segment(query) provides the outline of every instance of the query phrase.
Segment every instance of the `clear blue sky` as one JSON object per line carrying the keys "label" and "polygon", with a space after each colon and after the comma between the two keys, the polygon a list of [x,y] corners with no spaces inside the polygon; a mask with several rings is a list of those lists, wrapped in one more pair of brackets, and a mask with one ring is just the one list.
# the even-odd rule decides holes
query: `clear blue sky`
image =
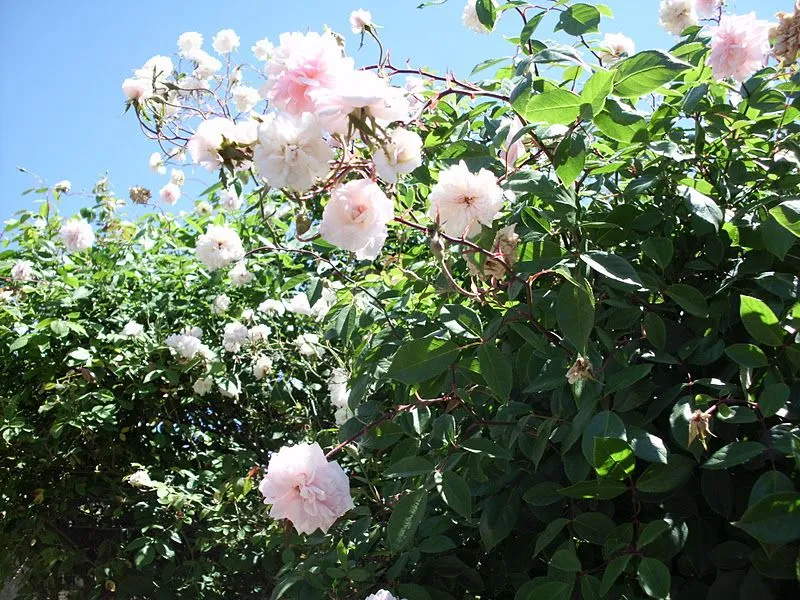
{"label": "clear blue sky", "polygon": [[[118,0],[1,0],[0,5],[0,189],[0,220],[8,219],[17,209],[31,207],[31,196],[20,197],[20,192],[34,184],[31,177],[16,170],[19,165],[39,175],[50,185],[61,179],[71,179],[74,192],[87,191],[107,169],[114,189],[124,198],[130,185],[141,184],[157,190],[167,179],[148,172],[147,159],[156,148],[138,132],[134,117],[123,115],[122,80],[154,54],[174,54],[179,33],[194,30],[204,34],[208,51],[212,35],[221,28],[234,28],[242,39],[241,54],[252,63],[249,47],[263,36],[275,41],[283,31],[321,30],[324,24],[347,35],[350,51],[360,63],[373,62],[376,55],[370,45],[356,52],[358,38],[349,32],[348,19],[351,9],[370,9],[396,65],[410,58],[415,66],[426,65],[438,71],[451,69],[463,77],[482,59],[509,55],[512,47],[498,34],[483,37],[466,30],[459,22],[464,0],[448,0],[445,4],[416,10],[421,0],[325,0],[153,1],[125,2]],[[624,32],[635,40],[638,49],[670,47],[674,40],[658,28],[658,0],[606,0],[616,18],[602,21],[603,32]],[[775,11],[792,9],[793,0],[735,0],[729,4],[740,13],[756,10],[759,17],[772,20]],[[518,18],[510,13],[503,17],[499,32],[517,36],[519,31]],[[65,200],[61,211],[69,213],[89,200],[76,195]],[[552,29],[552,22],[543,22],[537,34],[545,38]],[[177,208],[191,208],[193,197],[181,199]],[[209,178],[203,170],[196,171],[197,177]]]}

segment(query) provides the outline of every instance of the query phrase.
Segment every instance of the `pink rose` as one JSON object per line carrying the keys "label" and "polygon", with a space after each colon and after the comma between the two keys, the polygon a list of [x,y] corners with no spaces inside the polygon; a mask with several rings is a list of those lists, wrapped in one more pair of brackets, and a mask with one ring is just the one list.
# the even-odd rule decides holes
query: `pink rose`
{"label": "pink rose", "polygon": [[336,462],[328,462],[319,444],[302,443],[289,447],[284,447],[271,457],[265,477],[259,488],[267,504],[271,504],[270,516],[276,519],[288,519],[299,533],[312,533],[318,528],[325,534],[335,521],[354,506],[350,493],[348,477]]}
{"label": "pink rose", "polygon": [[392,201],[386,196],[377,184],[369,180],[363,179],[349,182],[334,189],[330,200],[324,209],[319,234],[327,241],[341,248],[355,252],[358,259],[376,259],[387,237],[387,223],[394,218],[394,209]]}
{"label": "pink rose", "polygon": [[756,19],[755,12],[745,15],[723,15],[719,26],[710,29],[711,39],[711,51],[708,62],[716,79],[720,80],[729,77],[741,83],[765,65],[770,51],[769,38],[770,24],[766,21]]}

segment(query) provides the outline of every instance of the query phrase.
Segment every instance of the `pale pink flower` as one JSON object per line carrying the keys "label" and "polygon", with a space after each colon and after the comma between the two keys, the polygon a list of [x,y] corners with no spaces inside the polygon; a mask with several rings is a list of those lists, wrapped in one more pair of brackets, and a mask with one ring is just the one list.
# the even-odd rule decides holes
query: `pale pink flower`
{"label": "pale pink flower", "polygon": [[258,127],[258,141],[254,155],[254,162],[258,168],[260,176],[272,187],[292,189],[296,191],[305,191],[312,187],[316,179],[325,176],[329,170],[328,162],[334,158],[334,151],[323,140],[322,131],[312,115],[307,114],[297,117],[285,114],[269,113]]}
{"label": "pale pink flower", "polygon": [[240,351],[243,346],[249,344],[248,328],[239,322],[232,322],[225,325],[223,332],[223,346],[228,352],[235,353]]}
{"label": "pale pink flower", "polygon": [[129,100],[134,100],[139,102],[149,99],[153,94],[152,84],[148,80],[139,78],[126,78],[122,84],[122,91]]}
{"label": "pale pink flower", "polygon": [[222,29],[213,37],[212,44],[213,49],[219,54],[227,54],[236,50],[240,44],[240,38],[233,29]]}
{"label": "pale pink flower", "polygon": [[30,279],[33,273],[33,265],[30,261],[24,260],[17,260],[12,267],[10,275],[12,280],[18,281],[22,281]]}
{"label": "pale pink flower", "polygon": [[371,594],[367,596],[365,600],[399,600],[394,596],[387,590],[382,589],[375,593],[376,594]]}
{"label": "pale pink flower", "polygon": [[338,518],[354,507],[350,493],[348,477],[336,462],[328,462],[319,444],[302,443],[289,447],[284,447],[271,456],[265,477],[259,488],[267,504],[271,504],[270,516],[276,519],[288,519],[299,533],[311,533],[319,529],[325,534]]}
{"label": "pale pink flower", "polygon": [[722,3],[722,0],[696,0],[695,5],[696,11],[701,18],[709,18],[715,16]]}
{"label": "pale pink flower", "polygon": [[236,263],[229,273],[229,277],[233,286],[236,287],[242,287],[251,283],[254,277],[253,273],[248,272],[246,262],[243,260]]}
{"label": "pale pink flower", "polygon": [[217,170],[222,164],[222,158],[219,153],[224,141],[246,146],[255,142],[257,133],[257,124],[252,121],[243,121],[236,123],[226,118],[217,117],[200,122],[195,132],[188,141],[186,146],[194,162],[199,164],[210,171]]}
{"label": "pale pink flower", "polygon": [[716,79],[721,80],[729,77],[741,83],[765,65],[770,51],[769,38],[770,24],[766,21],[757,19],[755,13],[752,12],[746,15],[723,15],[719,25],[710,29],[711,41],[711,50],[708,62]]}
{"label": "pale pink flower", "polygon": [[[231,299],[225,294],[218,294],[212,302],[211,309],[213,314],[218,315],[222,314],[228,311],[230,307],[231,303]],[[199,339],[200,336],[195,336]]]}
{"label": "pale pink flower", "polygon": [[698,24],[698,16],[695,9],[695,0],[661,0],[659,18],[660,25],[669,33],[675,35],[679,35],[688,27],[693,26]]}
{"label": "pale pink flower", "polygon": [[197,32],[184,32],[179,37],[177,43],[179,49],[179,53],[183,58],[189,55],[193,52],[201,48],[203,41],[203,36]]}
{"label": "pale pink flower", "polygon": [[223,225],[210,225],[205,233],[199,236],[195,249],[196,257],[211,271],[225,267],[244,258],[244,249],[239,235],[230,227]]}
{"label": "pale pink flower", "polygon": [[268,39],[264,38],[264,39],[257,41],[251,48],[251,50],[257,60],[262,61],[268,60],[273,51],[274,47],[272,43]]}
{"label": "pale pink flower", "polygon": [[355,252],[357,259],[375,259],[382,248],[388,234],[387,223],[394,218],[394,209],[392,201],[386,196],[377,184],[369,180],[361,179],[338,186],[331,193],[331,198],[324,209],[319,231],[322,238],[338,247]]}
{"label": "pale pink flower", "polygon": [[357,110],[361,119],[371,117],[384,127],[392,122],[409,120],[410,104],[404,89],[391,86],[388,80],[371,71],[358,70],[341,77],[336,87],[314,93],[317,104],[317,115],[325,127],[332,132],[342,134],[346,133],[348,128],[348,115]]}
{"label": "pale pink flower", "polygon": [[243,198],[237,193],[235,189],[227,188],[220,192],[219,197],[219,204],[224,209],[231,212],[239,210],[243,204]]}
{"label": "pale pink flower", "polygon": [[360,34],[373,25],[372,20],[372,16],[370,12],[363,9],[357,9],[352,12],[349,19],[352,32],[355,34]]}
{"label": "pale pink flower", "polygon": [[261,355],[253,362],[253,372],[256,379],[262,380],[273,371],[273,360],[269,357]]}
{"label": "pale pink flower", "polygon": [[[196,63],[196,67],[193,73],[193,78],[201,81],[209,79],[223,67],[220,61],[203,50],[198,48],[191,51],[186,54],[186,58],[190,59]],[[199,86],[195,85],[192,87],[196,88]]]}
{"label": "pale pink flower", "polygon": [[160,189],[159,194],[161,201],[168,205],[175,205],[181,196],[181,190],[179,186],[173,183],[168,183]]}
{"label": "pale pink flower", "polygon": [[502,206],[504,193],[498,184],[495,176],[488,170],[482,169],[476,174],[471,173],[465,163],[462,161],[440,172],[438,181],[429,194],[430,208],[428,213],[431,219],[438,221],[446,234],[456,237],[466,236],[473,237],[480,232],[481,224],[490,226]]}
{"label": "pale pink flower", "polygon": [[410,173],[422,164],[422,149],[423,143],[418,134],[402,128],[391,130],[386,141],[375,153],[373,159],[379,176],[388,183],[396,183],[398,175]]}
{"label": "pale pink flower", "polygon": [[65,222],[60,231],[60,236],[65,246],[69,252],[79,252],[91,248],[95,240],[95,235],[91,226],[84,218],[72,219]]}
{"label": "pale pink flower", "polygon": [[244,85],[237,85],[231,88],[231,97],[235,105],[238,112],[249,112],[261,99],[257,89]]}
{"label": "pale pink flower", "polygon": [[614,34],[606,34],[600,45],[601,51],[599,55],[602,61],[607,64],[613,63],[623,57],[632,56],[635,52],[635,44],[632,39],[620,33]]}
{"label": "pale pink flower", "polygon": [[499,154],[502,161],[503,159],[507,169],[513,168],[518,160],[525,152],[524,144],[521,138],[511,143],[523,126],[518,116],[508,120],[508,132],[502,148]]}
{"label": "pale pink flower", "polygon": [[[477,11],[477,0],[467,0],[462,13],[462,21],[465,26],[474,32],[483,34],[488,33],[490,30],[480,22]],[[497,5],[496,1],[492,0],[492,4]]]}
{"label": "pale pink flower", "polygon": [[305,34],[295,32],[281,34],[279,46],[275,48],[266,66],[267,81],[261,93],[275,107],[295,115],[307,112],[316,113],[317,105],[314,96],[320,90],[333,89],[341,78],[353,69],[353,60],[343,56],[342,50],[333,34],[328,32],[322,35],[313,32]]}

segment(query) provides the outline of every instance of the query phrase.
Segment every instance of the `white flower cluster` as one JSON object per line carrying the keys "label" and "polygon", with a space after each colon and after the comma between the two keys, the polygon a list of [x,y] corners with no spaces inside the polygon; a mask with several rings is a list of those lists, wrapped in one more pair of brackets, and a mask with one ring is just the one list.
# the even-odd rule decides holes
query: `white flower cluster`
{"label": "white flower cluster", "polygon": [[165,339],[165,345],[173,349],[179,357],[186,360],[190,360],[198,356],[206,360],[210,360],[215,356],[209,347],[201,341],[203,333],[199,328],[189,328],[178,334],[172,334]]}

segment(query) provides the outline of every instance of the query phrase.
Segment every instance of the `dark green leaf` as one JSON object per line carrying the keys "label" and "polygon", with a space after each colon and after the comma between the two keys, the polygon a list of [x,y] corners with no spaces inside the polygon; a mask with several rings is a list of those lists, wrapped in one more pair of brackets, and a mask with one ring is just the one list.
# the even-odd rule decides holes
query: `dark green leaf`
{"label": "dark green leaf", "polygon": [[390,548],[396,552],[402,549],[411,543],[418,528],[424,517],[427,504],[427,493],[424,489],[412,492],[403,496],[392,510],[387,527],[387,537]]}
{"label": "dark green leaf", "polygon": [[709,469],[724,469],[745,463],[763,453],[767,448],[759,442],[747,441],[740,441],[728,444],[716,451],[702,466],[702,468]]}
{"label": "dark green leaf", "polygon": [[442,474],[441,494],[446,504],[456,512],[468,519],[472,516],[472,497],[469,487],[462,477],[451,471],[447,471]]}
{"label": "dark green leaf", "polygon": [[752,368],[765,367],[769,364],[766,356],[760,348],[751,344],[733,344],[725,349],[725,354],[735,362],[745,368]]}
{"label": "dark green leaf", "polygon": [[784,544],[800,539],[800,494],[793,492],[778,492],[764,497],[755,504],[747,509],[741,519],[733,524],[744,530],[759,541],[765,544]]}
{"label": "dark green leaf", "polygon": [[512,367],[509,358],[495,346],[489,343],[480,347],[477,354],[482,375],[490,389],[501,399],[508,400],[512,389]]}
{"label": "dark green leaf", "polygon": [[637,570],[638,580],[641,587],[650,597],[658,599],[665,599],[669,597],[671,585],[671,576],[668,567],[660,560],[653,558],[646,557],[642,558]]}
{"label": "dark green leaf", "polygon": [[597,8],[588,4],[583,3],[579,3],[571,6],[562,12],[556,29],[560,29],[571,35],[578,37],[587,33],[596,32],[601,19],[601,14]]}
{"label": "dark green leaf", "polygon": [[708,317],[708,304],[701,292],[694,287],[687,284],[673,284],[666,289],[665,293],[683,309],[690,314],[700,317]]}
{"label": "dark green leaf", "polygon": [[422,338],[404,344],[395,355],[387,374],[391,378],[407,384],[415,384],[432,378],[444,371],[457,360],[459,349],[452,341],[429,338]]}
{"label": "dark green leaf", "polygon": [[766,303],[754,297],[743,295],[740,298],[740,316],[745,327],[752,337],[756,339],[759,343],[771,346],[781,346],[784,332],[779,324],[778,319]]}
{"label": "dark green leaf", "polygon": [[594,318],[595,312],[593,298],[583,289],[569,283],[563,283],[559,291],[556,309],[558,325],[565,338],[576,348],[579,353],[585,354],[589,336],[594,326]]}

